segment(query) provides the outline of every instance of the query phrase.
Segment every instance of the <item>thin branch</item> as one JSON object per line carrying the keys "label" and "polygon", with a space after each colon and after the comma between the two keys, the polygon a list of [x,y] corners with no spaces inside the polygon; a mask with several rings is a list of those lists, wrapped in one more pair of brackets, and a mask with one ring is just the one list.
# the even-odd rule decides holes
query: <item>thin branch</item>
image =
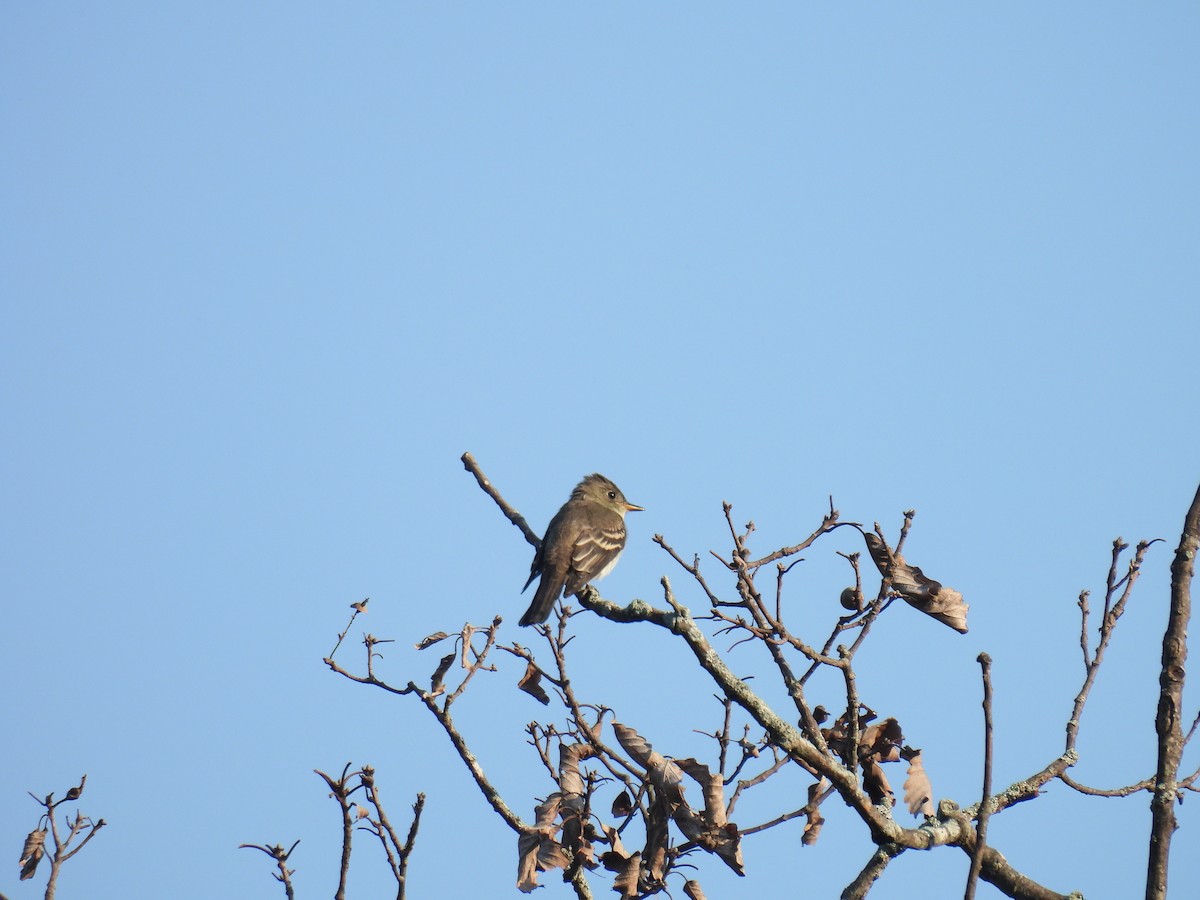
{"label": "thin branch", "polygon": [[[577,594],[578,602],[593,613],[618,623],[647,622],[664,628],[683,641],[729,702],[736,704],[766,730],[766,743],[777,753],[825,779],[866,826],[873,841],[891,858],[906,849],[929,849],[935,846],[955,845],[978,859],[979,876],[1012,897],[1059,898],[1065,897],[1023,876],[980,838],[970,813],[945,806],[918,828],[905,828],[895,821],[887,804],[875,805],[864,791],[855,772],[830,751],[803,699],[802,686],[807,677],[830,659],[829,652],[843,630],[860,630],[848,648],[839,648],[839,667],[847,666],[874,622],[895,598],[886,572],[875,600],[839,621],[822,653],[809,655],[809,672],[797,679],[782,655],[789,645],[805,652],[781,624],[781,586],[777,581],[775,610],[768,610],[753,580],[760,566],[798,553],[820,535],[841,525],[831,504],[830,514],[808,541],[753,561],[745,543],[755,526],[749,522],[741,532],[733,521],[730,504],[723,505],[734,547],[729,559],[716,558],[737,578],[737,602],[720,602],[699,576],[698,560],[689,565],[656,539],[701,586],[712,606],[741,606],[750,614],[745,618],[720,616],[731,628],[767,645],[802,716],[803,732],[772,710],[728,665],[687,610],[674,597],[668,579],[662,579],[668,609],[657,609],[638,599],[623,607],[606,600],[590,585]],[[1070,747],[1065,754],[1032,779],[995,797],[985,795],[978,806],[985,822],[988,814],[1036,795],[1037,788],[1075,762],[1076,756]],[[427,694],[410,685],[410,691],[417,694],[441,722],[487,797],[488,791],[474,762],[447,716]],[[538,542],[519,515],[497,493],[468,454],[464,454],[463,463],[510,521],[522,528],[531,545]],[[511,819],[493,805],[515,830],[528,835],[531,829],[510,813]],[[907,512],[896,550],[904,543],[912,516]],[[590,731],[574,706],[576,730]],[[1114,593],[1133,579],[1111,579]],[[561,671],[560,694],[570,683]],[[874,862],[880,872],[886,863]]]}
{"label": "thin branch", "polygon": [[363,766],[360,775],[361,780],[366,789],[368,802],[373,806],[376,812],[376,820],[369,820],[371,827],[364,829],[376,835],[380,841],[397,884],[397,900],[404,900],[405,896],[408,864],[413,847],[425,801],[425,793],[419,793],[413,807],[414,816],[409,829],[407,840],[401,841],[390,821],[382,804],[375,779],[375,770],[369,766]]}
{"label": "thin branch", "polygon": [[[661,534],[655,534],[652,540],[665,551],[686,571],[691,574],[705,593],[710,604],[715,607],[722,603],[709,587],[699,569],[699,556],[695,557],[692,564],[686,563],[673,548],[668,545]],[[722,559],[722,566],[728,568]]]}
{"label": "thin branch", "polygon": [[421,817],[425,802],[425,796],[424,792],[419,792],[413,805],[413,816],[401,856],[401,864],[399,878],[399,889],[398,900],[404,900],[406,888],[407,870],[409,861],[419,827]]}
{"label": "thin branch", "polygon": [[[103,818],[94,821],[76,810],[74,821],[67,817],[64,822],[68,830],[65,839],[59,832],[56,811],[61,804],[77,801],[83,793],[88,777],[84,773],[78,785],[69,789],[61,800],[55,801],[52,792],[42,799],[29,792],[30,796],[46,811],[40,817],[38,827],[27,837],[25,850],[20,860],[22,880],[32,877],[40,860],[46,856],[45,838],[48,829],[42,827],[42,821],[47,822],[54,848],[49,857],[50,868],[44,896],[46,900],[54,900],[59,875],[63,864],[86,846],[99,830],[107,825]],[[83,831],[87,832],[80,843],[72,848],[72,843]]]}
{"label": "thin branch", "polygon": [[369,598],[350,605],[354,611],[344,630],[338,634],[337,642],[328,655],[329,659],[334,656],[344,640],[350,629],[355,619],[360,612],[365,612]]}
{"label": "thin branch", "polygon": [[490,496],[510,522],[519,528],[528,542],[535,548],[540,548],[541,540],[528,524],[524,517],[507,503],[483,473],[470,452],[465,452],[461,458],[466,470],[473,475],[481,488]]}
{"label": "thin branch", "polygon": [[821,525],[808,536],[798,544],[777,550],[759,559],[745,562],[747,569],[754,570],[774,561],[799,553],[811,546],[817,539],[841,526],[862,527],[855,523],[838,521],[839,513],[831,504],[830,512],[824,516]]}
{"label": "thin branch", "polygon": [[[772,776],[782,770],[791,760],[787,755],[780,755],[771,766],[751,778],[739,781],[726,806],[726,817],[732,817],[737,802],[744,790],[748,789],[764,782]],[[743,829],[742,834],[749,833]]]}
{"label": "thin branch", "polygon": [[291,854],[300,842],[298,839],[286,852],[281,845],[270,846],[244,843],[239,845],[239,849],[255,849],[259,850],[276,861],[279,871],[272,876],[284,885],[285,893],[287,900],[294,900],[294,890],[291,880],[291,876],[295,870],[289,869],[286,864]]}
{"label": "thin branch", "polygon": [[986,833],[990,810],[987,801],[991,796],[991,787],[993,763],[993,731],[992,712],[991,657],[986,653],[980,653],[977,659],[982,669],[984,726],[985,736],[982,797],[977,820],[975,849],[973,853],[963,900],[973,900],[982,862],[983,851],[986,846]]}
{"label": "thin branch", "polygon": [[349,797],[353,790],[348,787],[347,780],[351,763],[348,762],[344,768],[341,777],[336,781],[330,776],[319,770],[314,770],[329,786],[332,797],[338,801],[342,815],[342,849],[340,863],[338,888],[335,895],[335,900],[345,900],[345,895],[352,849],[352,818]]}
{"label": "thin branch", "polygon": [[1197,551],[1200,546],[1200,490],[1199,488],[1186,515],[1180,542],[1171,566],[1171,594],[1170,611],[1163,641],[1160,693],[1155,724],[1158,740],[1158,752],[1154,794],[1151,803],[1152,820],[1146,893],[1147,900],[1165,900],[1167,893],[1169,852],[1172,835],[1177,826],[1174,808],[1178,791],[1178,771],[1184,744],[1181,722],[1187,648],[1186,642],[1190,613],[1190,591]]}
{"label": "thin branch", "polygon": [[1152,791],[1154,786],[1154,779],[1145,779],[1134,784],[1112,789],[1096,788],[1080,783],[1065,773],[1058,776],[1063,783],[1082,794],[1099,797],[1124,797],[1142,791]]}
{"label": "thin branch", "polygon": [[[1147,550],[1155,541],[1143,541],[1138,544],[1133,558],[1129,563],[1125,575],[1118,579],[1116,572],[1121,553],[1129,547],[1118,537],[1113,542],[1112,559],[1107,580],[1103,614],[1099,628],[1097,646],[1089,659],[1088,652],[1087,624],[1089,615],[1088,592],[1081,592],[1078,603],[1081,611],[1081,637],[1080,641],[1085,663],[1085,679],[1075,699],[1072,712],[1066,726],[1066,751],[1075,750],[1082,715],[1088,698],[1104,659],[1105,652],[1112,640],[1117,623],[1123,613],[1137,578]],[[1116,596],[1118,590],[1122,588],[1120,596]]]}
{"label": "thin branch", "polygon": [[874,882],[880,877],[892,859],[905,849],[894,845],[886,845],[877,848],[856,878],[845,888],[840,896],[841,900],[863,900],[866,896]]}

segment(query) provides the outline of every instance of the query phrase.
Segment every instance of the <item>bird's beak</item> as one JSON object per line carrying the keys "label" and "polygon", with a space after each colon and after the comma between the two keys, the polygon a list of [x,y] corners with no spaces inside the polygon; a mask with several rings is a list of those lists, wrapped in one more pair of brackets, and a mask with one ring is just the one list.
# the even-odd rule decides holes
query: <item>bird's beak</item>
{"label": "bird's beak", "polygon": [[625,507],[627,511],[644,511],[643,507],[632,504],[625,502]]}

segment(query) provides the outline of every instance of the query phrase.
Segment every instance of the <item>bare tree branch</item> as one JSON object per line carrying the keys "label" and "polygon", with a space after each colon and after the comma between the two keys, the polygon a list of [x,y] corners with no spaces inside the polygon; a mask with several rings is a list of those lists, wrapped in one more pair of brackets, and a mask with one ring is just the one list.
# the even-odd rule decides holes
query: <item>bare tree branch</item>
{"label": "bare tree branch", "polygon": [[982,853],[986,845],[986,835],[988,819],[990,811],[988,800],[991,796],[993,758],[992,688],[990,675],[991,659],[987,653],[979,653],[978,660],[982,669],[984,726],[985,735],[982,797],[977,818],[976,833],[976,846],[972,856],[970,869],[964,895],[964,900],[973,900],[982,861]]}
{"label": "bare tree branch", "polygon": [[863,900],[876,880],[882,875],[887,866],[894,857],[904,850],[894,845],[878,846],[865,866],[856,877],[843,891],[840,896],[841,900]]}
{"label": "bare tree branch", "polygon": [[294,900],[294,890],[291,880],[291,876],[295,870],[289,869],[286,864],[290,856],[300,841],[296,840],[290,848],[285,851],[281,844],[272,846],[244,843],[239,845],[239,849],[257,849],[275,860],[279,871],[273,875],[284,887],[287,900]]}
{"label": "bare tree branch", "polygon": [[[853,773],[831,756],[822,753],[792,726],[780,717],[740,679],[735,675],[697,626],[689,611],[675,600],[670,591],[669,581],[663,578],[670,610],[655,609],[639,599],[624,607],[603,599],[593,587],[587,587],[577,596],[584,607],[613,622],[646,622],[662,627],[683,639],[700,664],[727,696],[745,710],[770,733],[773,743],[811,766],[829,779],[843,799],[866,824],[874,841],[881,846],[893,844],[906,849],[930,849],[936,846],[955,844],[970,852],[974,850],[975,834],[969,820],[963,813],[939,815],[939,821],[913,829],[903,828],[863,793]],[[1003,856],[989,847],[981,855],[981,877],[1010,896],[1030,900],[1063,900],[1067,897],[1042,886],[1013,868]]]}
{"label": "bare tree branch", "polygon": [[496,503],[505,516],[516,526],[521,530],[525,538],[535,549],[540,547],[541,539],[528,524],[524,517],[507,503],[483,473],[470,452],[465,452],[461,458],[466,470],[474,476],[479,485]]}
{"label": "bare tree branch", "polygon": [[1152,819],[1146,894],[1147,900],[1165,900],[1167,893],[1169,852],[1172,834],[1177,826],[1174,808],[1178,793],[1178,771],[1184,744],[1182,729],[1182,698],[1185,676],[1187,630],[1190,617],[1190,590],[1197,550],[1200,545],[1200,490],[1199,488],[1186,515],[1180,542],[1171,566],[1171,594],[1170,611],[1163,641],[1160,693],[1156,718],[1158,753],[1154,793],[1151,803]]}
{"label": "bare tree branch", "polygon": [[[26,838],[19,862],[21,880],[27,880],[33,877],[40,861],[46,856],[46,838],[48,833],[53,843],[53,851],[49,857],[50,868],[44,896],[45,900],[55,900],[57,881],[63,864],[83,849],[106,823],[103,818],[94,821],[77,810],[74,819],[66,818],[64,823],[67,830],[65,836],[60,833],[56,813],[58,807],[65,803],[77,801],[83,794],[88,776],[84,773],[78,785],[69,789],[61,800],[54,800],[53,792],[40,799],[30,791],[30,796],[44,809],[35,828]],[[71,846],[80,833],[84,835],[78,845]]]}
{"label": "bare tree branch", "polygon": [[1129,563],[1125,575],[1117,578],[1117,569],[1121,555],[1128,547],[1119,536],[1114,540],[1110,568],[1107,580],[1103,614],[1099,628],[1099,639],[1094,652],[1090,657],[1088,648],[1089,592],[1081,592],[1078,602],[1081,612],[1081,635],[1080,640],[1085,666],[1085,679],[1075,699],[1072,712],[1066,726],[1066,751],[1075,750],[1082,713],[1105,656],[1105,652],[1112,640],[1117,623],[1123,613],[1149,547],[1157,541],[1143,541],[1138,544],[1133,558]]}

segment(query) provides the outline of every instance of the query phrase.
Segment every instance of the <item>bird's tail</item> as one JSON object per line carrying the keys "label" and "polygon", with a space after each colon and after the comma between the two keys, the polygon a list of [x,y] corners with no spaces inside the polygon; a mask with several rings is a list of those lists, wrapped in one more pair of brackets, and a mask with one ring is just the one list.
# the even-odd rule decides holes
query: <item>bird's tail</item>
{"label": "bird's tail", "polygon": [[547,577],[547,573],[543,573],[530,606],[521,618],[519,624],[525,626],[543,623],[548,619],[562,587],[553,578]]}

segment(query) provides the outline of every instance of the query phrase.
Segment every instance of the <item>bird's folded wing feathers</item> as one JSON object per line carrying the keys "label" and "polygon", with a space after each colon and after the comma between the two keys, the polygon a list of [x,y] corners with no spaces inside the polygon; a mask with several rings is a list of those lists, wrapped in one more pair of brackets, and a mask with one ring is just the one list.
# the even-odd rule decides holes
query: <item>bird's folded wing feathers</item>
{"label": "bird's folded wing feathers", "polygon": [[573,573],[578,575],[578,589],[605,569],[624,547],[626,536],[626,529],[622,526],[586,529],[581,532],[572,548],[571,568]]}

